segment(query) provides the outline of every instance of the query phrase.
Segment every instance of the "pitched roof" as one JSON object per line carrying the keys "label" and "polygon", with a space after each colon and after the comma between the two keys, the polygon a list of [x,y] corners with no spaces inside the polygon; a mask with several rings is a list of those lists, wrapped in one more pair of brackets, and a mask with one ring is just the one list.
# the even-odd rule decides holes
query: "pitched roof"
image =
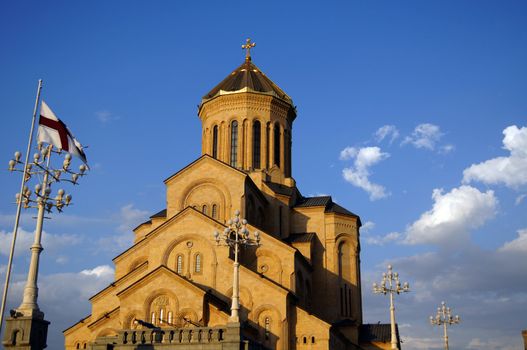
{"label": "pitched roof", "polygon": [[296,189],[295,187],[291,187],[276,183],[268,181],[265,181],[265,184],[274,192],[278,194],[289,196],[292,196]]}
{"label": "pitched roof", "polygon": [[343,207],[336,203],[332,202],[326,209],[326,212],[332,212],[349,215],[357,217],[359,216],[357,215]]}
{"label": "pitched roof", "polygon": [[360,220],[359,216],[350,211],[336,203],[332,201],[332,196],[318,196],[314,197],[301,197],[297,202],[295,207],[308,207],[325,206],[325,212],[332,212],[351,216],[356,217]]}
{"label": "pitched roof", "polygon": [[332,202],[331,196],[318,196],[316,197],[303,197],[299,200],[295,206],[298,207],[305,207],[322,206],[326,207],[330,202]]}
{"label": "pitched roof", "polygon": [[155,214],[153,214],[153,215],[149,217],[152,218],[157,218],[161,217],[162,218],[166,218],[167,215],[167,211],[168,210],[164,209],[160,211]]}
{"label": "pitched roof", "polygon": [[[382,342],[389,343],[391,340],[391,324],[364,324],[360,326],[359,337],[359,342]],[[396,334],[398,341],[399,339],[398,326],[396,323]]]}
{"label": "pitched roof", "polygon": [[249,59],[245,61],[208,93],[202,98],[202,104],[219,95],[236,92],[253,92],[271,95],[281,99],[292,105],[292,99],[279,87],[271,80]]}

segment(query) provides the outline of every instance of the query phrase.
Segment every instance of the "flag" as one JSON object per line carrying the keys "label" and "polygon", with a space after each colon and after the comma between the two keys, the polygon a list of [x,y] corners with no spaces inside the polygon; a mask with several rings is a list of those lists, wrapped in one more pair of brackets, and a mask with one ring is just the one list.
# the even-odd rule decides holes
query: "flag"
{"label": "flag", "polygon": [[86,164],[88,163],[82,146],[75,138],[64,123],[57,117],[44,101],[42,101],[40,113],[38,132],[38,143],[45,142],[50,144],[73,155],[78,157]]}

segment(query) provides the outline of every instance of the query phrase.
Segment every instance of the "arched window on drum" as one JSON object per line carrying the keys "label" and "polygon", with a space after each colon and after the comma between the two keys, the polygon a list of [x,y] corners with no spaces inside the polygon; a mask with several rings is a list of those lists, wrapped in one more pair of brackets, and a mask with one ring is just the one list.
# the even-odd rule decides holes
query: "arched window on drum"
{"label": "arched window on drum", "polygon": [[260,169],[261,167],[261,125],[259,121],[255,121],[253,125],[253,155],[252,153],[253,160],[253,168],[256,169]]}
{"label": "arched window on drum", "polygon": [[214,158],[218,158],[218,127],[216,124],[213,128],[212,143],[212,157]]}
{"label": "arched window on drum", "polygon": [[230,165],[234,167],[237,167],[237,159],[238,139],[238,122],[234,120],[231,124],[231,142],[230,161]]}

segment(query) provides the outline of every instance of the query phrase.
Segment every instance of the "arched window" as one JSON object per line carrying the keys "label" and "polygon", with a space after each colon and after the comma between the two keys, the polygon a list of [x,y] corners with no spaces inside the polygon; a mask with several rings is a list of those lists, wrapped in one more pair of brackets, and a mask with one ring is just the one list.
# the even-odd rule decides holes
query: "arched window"
{"label": "arched window", "polygon": [[164,309],[162,308],[161,307],[159,316],[160,318],[160,324],[164,323],[163,322],[164,313]]}
{"label": "arched window", "polygon": [[217,210],[217,206],[218,205],[214,204],[212,206],[212,218],[217,219],[217,214],[218,216]]}
{"label": "arched window", "polygon": [[172,311],[169,311],[167,315],[168,318],[167,323],[170,325],[172,325]]}
{"label": "arched window", "polygon": [[349,243],[344,241],[339,244],[338,249],[338,269],[339,277],[346,280],[351,281],[351,267],[352,269],[351,262],[351,247]]}
{"label": "arched window", "polygon": [[202,213],[206,215],[208,215],[208,207],[207,205],[203,205],[202,208]]}
{"label": "arched window", "polygon": [[[76,345],[76,349],[80,349],[80,343],[77,343]],[[15,345],[17,344],[12,344]]]}
{"label": "arched window", "polygon": [[280,166],[280,127],[278,123],[275,123],[274,128],[274,164],[276,164],[279,168]]}
{"label": "arched window", "polygon": [[86,349],[87,347],[87,343],[83,343],[83,349]]}
{"label": "arched window", "polygon": [[183,256],[181,255],[177,255],[176,262],[176,271],[178,274],[182,274],[183,270]]}
{"label": "arched window", "polygon": [[202,261],[202,257],[200,253],[199,253],[195,255],[195,271],[196,273],[200,273],[201,271]]}
{"label": "arched window", "polygon": [[213,158],[217,158],[218,154],[218,127],[216,124],[213,128],[212,145],[212,154]]}
{"label": "arched window", "polygon": [[269,317],[265,317],[264,321],[265,337],[266,340],[269,339],[270,331],[270,324],[271,322]]}
{"label": "arched window", "polygon": [[156,314],[157,313],[153,312],[151,314],[151,324],[155,325],[156,323]]}
{"label": "arched window", "polygon": [[234,167],[238,166],[237,165],[237,158],[238,138],[238,122],[234,120],[231,124],[231,146],[230,161],[230,165]]}
{"label": "arched window", "polygon": [[253,169],[257,169],[261,168],[261,125],[259,121],[255,121],[253,125]]}
{"label": "arched window", "polygon": [[291,177],[291,150],[292,144],[291,135],[290,131],[285,130],[284,142],[285,154],[285,165],[284,163],[285,171],[285,175],[289,177],[290,175]]}

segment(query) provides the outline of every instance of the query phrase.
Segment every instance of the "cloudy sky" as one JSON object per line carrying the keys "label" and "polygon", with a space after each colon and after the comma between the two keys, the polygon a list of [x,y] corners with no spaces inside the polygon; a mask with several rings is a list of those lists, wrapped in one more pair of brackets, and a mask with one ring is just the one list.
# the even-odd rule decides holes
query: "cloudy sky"
{"label": "cloudy sky", "polygon": [[[408,1],[273,2],[249,4],[241,1],[184,3],[170,1],[4,2],[0,5],[0,96],[3,116],[0,131],[0,148],[5,167],[13,151],[25,150],[38,78],[44,79],[43,98],[87,148],[91,171],[78,187],[65,186],[73,195],[74,205],[46,222],[40,273],[40,306],[51,323],[49,345],[53,350],[63,345],[62,330],[90,313],[88,298],[112,280],[112,258],[131,244],[131,228],[166,206],[162,180],[200,156],[200,126],[196,107],[200,98],[244,60],[240,46],[248,35],[256,41],[253,62],[291,96],[298,109],[293,142],[293,174],[303,195],[333,194],[334,200],[361,216],[363,227],[361,233],[364,317],[366,322],[389,322],[387,298],[371,294],[371,287],[390,262],[413,290],[396,298],[397,316],[405,349],[441,349],[440,331],[426,321],[443,299],[463,321],[450,329],[451,345],[457,349],[521,349],[521,329],[527,329],[527,64],[527,4],[523,1]],[[18,175],[0,170],[0,278],[4,279],[15,209],[13,203],[20,181]],[[8,307],[16,307],[20,302],[27,267],[35,213],[27,210],[23,215]]]}

